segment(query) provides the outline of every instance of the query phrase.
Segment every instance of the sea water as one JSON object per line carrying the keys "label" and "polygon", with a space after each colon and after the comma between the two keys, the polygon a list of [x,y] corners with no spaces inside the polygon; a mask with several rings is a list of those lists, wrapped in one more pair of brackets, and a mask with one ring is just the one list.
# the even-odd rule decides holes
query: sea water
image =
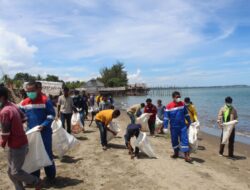
{"label": "sea water", "polygon": [[[250,136],[250,87],[217,87],[213,88],[193,88],[185,89],[181,90],[182,94],[182,100],[186,97],[190,97],[198,112],[198,117],[202,127],[214,128],[218,130],[217,122],[217,118],[219,110],[224,104],[225,100],[225,97],[230,96],[233,98],[233,105],[238,113],[238,117],[239,123],[236,125],[238,134],[245,136]],[[173,100],[170,96],[163,96],[149,95],[147,96],[138,96],[116,97],[115,99],[116,105],[120,108],[125,109],[134,104],[143,103],[147,98],[151,98],[156,106],[156,104],[158,99],[161,99],[164,105]],[[206,130],[206,128],[203,129]]]}

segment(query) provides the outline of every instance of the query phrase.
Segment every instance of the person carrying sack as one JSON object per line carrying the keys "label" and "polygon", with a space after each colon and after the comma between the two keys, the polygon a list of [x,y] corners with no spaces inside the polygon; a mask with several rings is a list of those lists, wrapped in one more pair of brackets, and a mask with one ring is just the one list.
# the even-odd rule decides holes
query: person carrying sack
{"label": "person carrying sack", "polygon": [[[219,126],[222,130],[221,138],[221,142],[222,142],[223,135],[223,131],[222,124],[230,121],[237,120],[238,118],[237,112],[235,108],[232,105],[233,99],[230,97],[226,97],[225,100],[225,104],[220,110],[218,115],[218,119],[217,122]],[[235,128],[234,128],[229,138],[228,151],[228,156],[232,158],[234,157],[234,150],[235,132]],[[223,156],[225,146],[226,145],[221,143],[220,145],[219,155],[222,156]]]}
{"label": "person carrying sack", "polygon": [[[55,111],[52,103],[51,100],[49,100],[47,96],[41,93],[40,92],[37,83],[33,81],[26,83],[26,92],[28,97],[24,100],[21,102],[20,107],[22,111],[23,111],[27,118],[27,129],[29,130],[35,127],[39,126],[39,130],[41,133],[42,139],[47,153],[52,163],[52,165],[44,168],[48,183],[49,182],[53,184],[56,176],[56,168],[55,164],[53,160],[52,143],[52,130],[51,125],[53,121],[55,118]],[[40,170],[33,172],[33,175],[40,177]]]}
{"label": "person carrying sack", "polygon": [[0,87],[0,135],[1,133],[0,141],[0,145],[4,150],[8,145],[9,149],[7,150],[8,158],[8,174],[10,179],[14,185],[16,190],[23,190],[24,188],[23,183],[31,184],[37,190],[41,190],[41,182],[39,178],[33,175],[29,174],[22,169],[28,149],[28,140],[23,128],[23,122],[25,122],[25,117],[23,113],[12,103],[8,101],[8,89],[4,87]]}

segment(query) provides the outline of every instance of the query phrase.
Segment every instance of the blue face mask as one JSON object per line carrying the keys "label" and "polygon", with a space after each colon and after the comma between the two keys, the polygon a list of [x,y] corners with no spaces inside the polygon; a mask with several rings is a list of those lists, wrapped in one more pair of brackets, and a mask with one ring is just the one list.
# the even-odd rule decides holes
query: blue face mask
{"label": "blue face mask", "polygon": [[37,92],[28,92],[26,93],[28,97],[32,100],[35,100],[37,97]]}

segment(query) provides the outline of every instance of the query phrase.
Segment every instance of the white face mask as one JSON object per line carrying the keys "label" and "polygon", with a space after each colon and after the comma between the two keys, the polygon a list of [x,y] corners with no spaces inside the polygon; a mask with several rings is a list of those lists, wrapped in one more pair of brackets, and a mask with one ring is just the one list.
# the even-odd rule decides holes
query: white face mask
{"label": "white face mask", "polygon": [[233,105],[229,103],[225,104],[229,107],[231,107]]}
{"label": "white face mask", "polygon": [[179,99],[178,97],[176,100],[177,103],[181,101],[180,97]]}

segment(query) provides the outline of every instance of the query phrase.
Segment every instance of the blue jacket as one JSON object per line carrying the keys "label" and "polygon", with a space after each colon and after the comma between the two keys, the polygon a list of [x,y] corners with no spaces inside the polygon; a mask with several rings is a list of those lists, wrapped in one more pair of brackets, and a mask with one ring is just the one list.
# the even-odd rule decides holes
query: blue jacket
{"label": "blue jacket", "polygon": [[191,124],[190,115],[189,117],[188,111],[184,103],[183,102],[175,103],[177,102],[172,102],[166,106],[166,109],[164,113],[164,121],[163,119],[164,128],[168,129],[168,125],[170,122],[170,126],[173,128],[178,127],[184,127],[186,126],[185,122],[185,118],[187,120],[189,125]]}
{"label": "blue jacket", "polygon": [[28,129],[32,129],[34,127],[38,126],[43,126],[44,128],[42,131],[42,133],[52,133],[51,125],[54,119],[55,115],[55,111],[52,103],[45,95],[41,94],[33,101],[29,98],[27,98],[21,102],[21,106],[20,104],[21,109],[25,114],[27,118],[27,125]]}

